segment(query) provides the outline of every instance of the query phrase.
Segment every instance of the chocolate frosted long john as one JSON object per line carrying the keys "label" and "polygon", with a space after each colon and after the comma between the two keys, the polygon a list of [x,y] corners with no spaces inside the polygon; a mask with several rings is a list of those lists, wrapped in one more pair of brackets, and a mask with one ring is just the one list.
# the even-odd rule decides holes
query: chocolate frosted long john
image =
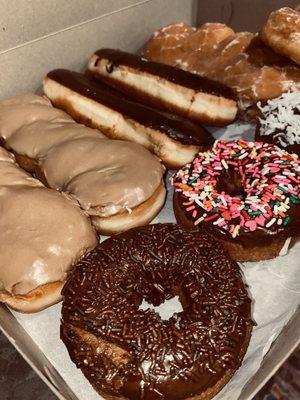
{"label": "chocolate frosted long john", "polygon": [[66,70],[61,69],[50,72],[44,80],[44,91],[54,104],[68,112],[74,119],[87,125],[99,129],[111,138],[123,139],[140,143],[159,156],[168,167],[179,167],[191,161],[198,151],[208,149],[213,143],[213,138],[209,132],[201,126],[183,118],[160,112],[127,99],[123,94],[104,84],[90,79],[84,75]]}
{"label": "chocolate frosted long john", "polygon": [[123,52],[118,50],[106,49],[102,49],[93,54],[89,62],[88,69],[96,79],[102,80],[116,87],[131,96],[146,103],[162,109],[172,110],[178,114],[206,124],[220,126],[229,124],[235,119],[237,112],[237,106],[234,94],[229,88],[213,81],[168,65],[148,61],[143,58],[133,54]]}

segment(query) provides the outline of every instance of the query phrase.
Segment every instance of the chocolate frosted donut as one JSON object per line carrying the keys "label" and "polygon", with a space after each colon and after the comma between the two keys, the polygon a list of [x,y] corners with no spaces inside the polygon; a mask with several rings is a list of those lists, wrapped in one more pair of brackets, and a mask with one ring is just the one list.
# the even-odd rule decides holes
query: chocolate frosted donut
{"label": "chocolate frosted donut", "polygon": [[271,144],[259,142],[247,142],[240,139],[236,141],[217,141],[210,151],[199,153],[192,163],[187,165],[173,176],[172,181],[175,190],[174,201],[174,210],[177,222],[191,227],[196,226],[201,230],[211,234],[224,245],[232,258],[237,261],[254,261],[273,258],[279,255],[283,255],[299,240],[300,234],[300,160],[296,154],[290,154]]}
{"label": "chocolate frosted donut", "polygon": [[[110,399],[170,399],[174,400],[189,399],[211,399],[228,381],[240,364],[246,351],[252,330],[251,304],[237,264],[228,257],[221,245],[205,234],[175,224],[157,224],[131,230],[106,240],[77,264],[64,289],[64,301],[62,311],[61,337],[67,347],[73,361],[99,393]],[[152,309],[143,310],[139,308],[143,300],[156,306],[177,295],[180,299],[184,311],[176,313],[168,320],[164,320]]]}

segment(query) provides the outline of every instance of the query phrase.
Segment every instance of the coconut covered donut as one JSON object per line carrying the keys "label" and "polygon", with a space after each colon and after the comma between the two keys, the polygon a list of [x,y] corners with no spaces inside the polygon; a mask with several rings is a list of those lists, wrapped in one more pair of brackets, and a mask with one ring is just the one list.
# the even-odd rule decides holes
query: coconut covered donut
{"label": "coconut covered donut", "polygon": [[228,142],[218,141],[211,151],[200,153],[191,164],[187,165],[173,176],[172,181],[175,190],[174,201],[174,209],[177,221],[188,226],[197,226],[199,230],[209,232],[224,245],[232,258],[238,261],[253,261],[272,258],[285,253],[299,239],[300,229],[300,162],[297,154],[290,154],[274,145],[260,142],[247,142],[242,140]]}
{"label": "coconut covered donut", "polygon": [[300,65],[300,12],[289,7],[285,7],[271,13],[263,27],[260,35],[263,41],[272,48],[275,52],[288,57]]}
{"label": "coconut covered donut", "polygon": [[48,99],[29,94],[0,102],[0,135],[3,145],[9,150],[13,151],[20,166],[35,175],[45,184],[51,188],[71,195],[91,218],[94,225],[98,231],[104,234],[110,234],[117,233],[135,226],[146,224],[155,217],[163,205],[165,197],[165,190],[163,180],[164,167],[160,163],[159,159],[142,146],[138,144],[116,140],[109,140],[99,131],[77,124],[64,112],[53,107]]}
{"label": "coconut covered donut", "polygon": [[[73,361],[100,394],[108,399],[152,400],[165,399],[180,400],[184,399],[207,400],[212,398],[228,381],[240,364],[246,351],[252,330],[251,313],[251,304],[237,264],[229,258],[219,243],[206,234],[202,234],[197,230],[171,224],[157,224],[131,230],[106,240],[79,262],[64,289],[64,301],[62,311],[61,337],[67,347]],[[184,311],[175,313],[169,320],[163,320],[158,313],[150,309],[139,309],[143,300],[156,306],[175,296],[179,296]]]}
{"label": "coconut covered donut", "polygon": [[300,157],[300,92],[288,92],[277,98],[270,100],[263,104],[259,102],[258,107],[260,111],[260,115],[258,120],[256,132],[256,140],[275,144],[278,146],[291,153],[295,152]]}

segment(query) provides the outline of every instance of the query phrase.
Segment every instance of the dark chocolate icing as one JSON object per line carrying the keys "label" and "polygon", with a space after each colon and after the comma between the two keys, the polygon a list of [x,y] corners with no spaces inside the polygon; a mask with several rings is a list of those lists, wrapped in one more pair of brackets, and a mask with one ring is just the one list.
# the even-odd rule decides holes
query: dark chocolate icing
{"label": "dark chocolate icing", "polygon": [[185,145],[196,145],[204,148],[208,148],[213,144],[214,140],[210,133],[204,127],[183,118],[171,114],[159,112],[153,109],[130,100],[123,94],[101,82],[97,82],[82,74],[62,69],[58,69],[50,72],[47,76],[51,79],[71,89],[84,96],[100,103],[147,127],[157,130],[165,134],[169,137]]}
{"label": "dark chocolate icing", "polygon": [[224,85],[214,81],[169,65],[156,62],[149,61],[137,55],[113,49],[102,49],[94,53],[100,58],[97,60],[105,59],[110,62],[107,72],[112,73],[114,66],[124,65],[140,71],[155,75],[165,79],[171,82],[194,90],[198,92],[203,92],[236,100],[236,95],[232,89]]}
{"label": "dark chocolate icing", "polygon": [[[241,227],[239,235],[233,238],[231,234],[226,230],[213,224],[213,221],[203,222],[197,226],[198,230],[206,232],[213,236],[222,240],[241,244],[244,248],[263,247],[269,244],[271,245],[274,240],[286,240],[287,238],[299,235],[300,231],[300,206],[294,207],[290,210],[289,215],[293,221],[289,225],[285,226],[272,225],[270,228],[263,227],[259,227],[253,232]],[[177,202],[189,222],[194,223],[190,213],[188,213],[182,204],[188,200],[182,195],[176,193],[173,200]]]}
{"label": "dark chocolate icing", "polygon": [[[274,144],[285,150],[290,153],[294,153],[298,155],[300,158],[300,143],[288,144],[284,147],[281,144],[279,140],[276,136],[277,133],[281,133],[283,131],[281,130],[275,130],[273,134],[268,135],[264,135],[262,130],[261,127],[259,120],[257,122],[255,134],[255,140],[264,142]],[[260,117],[262,117],[261,114]]]}
{"label": "dark chocolate icing", "polygon": [[[61,337],[68,349],[71,358],[100,393],[133,400],[144,399],[148,400],[163,399],[181,400],[204,392],[214,387],[221,378],[225,378],[225,383],[238,367],[246,350],[252,328],[251,313],[251,304],[237,264],[228,258],[221,245],[205,234],[200,234],[197,230],[171,224],[157,224],[131,230],[106,240],[77,264],[63,291],[64,299],[62,315]],[[179,295],[184,311],[176,313],[168,320],[164,320],[152,310],[138,309],[143,300],[156,306],[175,295]],[[100,348],[109,343],[113,348],[108,356],[102,351],[97,352],[93,342]],[[93,340],[83,340],[86,334],[92,335]]]}

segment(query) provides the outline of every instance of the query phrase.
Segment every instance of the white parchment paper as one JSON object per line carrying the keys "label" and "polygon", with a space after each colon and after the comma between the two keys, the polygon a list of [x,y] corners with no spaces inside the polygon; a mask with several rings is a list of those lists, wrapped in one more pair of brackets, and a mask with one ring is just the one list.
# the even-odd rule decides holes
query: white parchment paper
{"label": "white parchment paper", "polygon": [[[295,312],[300,303],[300,247],[299,243],[287,255],[279,257],[275,260],[240,264],[253,301],[253,318],[258,325],[254,328],[250,344],[242,365],[231,380],[215,398],[215,400],[237,400],[244,386],[259,368],[264,356],[269,349],[272,343]],[[79,400],[96,400],[100,398],[81,373],[70,360],[67,351],[59,337],[60,313],[61,305],[56,305],[42,312],[30,315],[14,314],[17,319],[61,375],[72,390],[77,395]],[[216,138],[235,138],[242,137],[249,140],[253,138],[253,127],[246,124],[235,124],[225,129],[215,129],[211,130]],[[168,199],[164,208],[159,215],[153,222],[175,222],[172,205],[172,190],[168,184]],[[162,314],[169,315],[177,310],[178,305],[177,301],[170,301],[158,307]]]}

